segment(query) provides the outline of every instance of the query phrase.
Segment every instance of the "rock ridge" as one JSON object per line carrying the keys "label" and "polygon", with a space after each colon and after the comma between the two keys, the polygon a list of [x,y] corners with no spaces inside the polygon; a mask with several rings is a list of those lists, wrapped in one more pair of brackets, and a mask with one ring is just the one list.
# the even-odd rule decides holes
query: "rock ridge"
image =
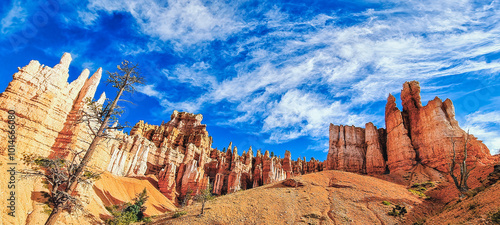
{"label": "rock ridge", "polygon": [[[421,102],[420,85],[418,81],[410,81],[403,84],[401,95],[403,109],[399,110],[394,96],[389,93],[385,110],[385,129],[379,129],[378,138],[372,123],[368,123],[364,129],[351,126],[342,126],[330,125],[330,145],[326,163],[326,169],[334,169],[360,173],[377,174],[386,172],[408,171],[420,164],[442,172],[448,172],[448,163],[452,154],[452,141],[455,142],[458,159],[462,156],[467,136],[468,160],[469,164],[479,163],[488,164],[493,162],[488,148],[473,135],[469,135],[459,127],[458,122],[455,118],[455,110],[451,100],[447,99],[443,102],[440,98],[436,97],[423,106]],[[381,169],[386,165],[387,169]]]}

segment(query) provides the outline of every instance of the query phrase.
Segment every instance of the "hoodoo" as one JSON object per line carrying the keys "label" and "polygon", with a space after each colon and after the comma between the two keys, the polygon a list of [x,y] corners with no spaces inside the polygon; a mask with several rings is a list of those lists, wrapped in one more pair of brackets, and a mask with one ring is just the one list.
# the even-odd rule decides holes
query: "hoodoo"
{"label": "hoodoo", "polygon": [[[395,96],[389,94],[385,110],[385,121],[386,129],[376,130],[372,123],[367,123],[365,129],[352,126],[342,126],[330,125],[330,146],[325,168],[353,172],[374,174],[385,172],[385,164],[390,172],[411,170],[415,165],[420,164],[444,172],[448,172],[448,163],[452,154],[452,140],[455,141],[457,155],[461,156],[466,139],[467,133],[460,128],[456,119],[453,104],[449,98],[443,101],[437,97],[433,100],[429,101],[426,106],[422,106],[420,94],[420,84],[416,81],[404,82],[401,94],[403,108],[402,112],[397,108]],[[489,150],[484,144],[472,135],[470,134],[467,146],[468,150],[468,163],[488,164],[492,162]]]}

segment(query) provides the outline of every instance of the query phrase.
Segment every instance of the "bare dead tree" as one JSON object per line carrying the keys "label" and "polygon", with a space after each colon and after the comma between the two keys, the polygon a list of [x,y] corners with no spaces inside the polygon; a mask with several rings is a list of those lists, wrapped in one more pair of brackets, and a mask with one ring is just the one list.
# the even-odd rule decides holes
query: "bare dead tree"
{"label": "bare dead tree", "polygon": [[[31,168],[22,170],[21,169],[22,178],[40,177],[44,179],[44,183],[48,189],[48,192],[42,192],[43,196],[47,198],[49,206],[53,207],[60,204],[62,210],[82,210],[83,208],[81,202],[77,197],[70,194],[68,192],[62,191],[67,183],[68,179],[75,170],[78,165],[78,162],[81,158],[83,151],[77,152],[72,151],[72,157],[68,160],[60,158],[50,158],[37,156],[33,154],[23,154],[23,162]],[[88,185],[91,185],[93,181],[100,178],[101,173],[93,170],[86,169],[83,174],[83,175],[78,178],[78,182]]]}
{"label": "bare dead tree", "polygon": [[[122,111],[117,104],[124,92],[135,93],[135,85],[144,83],[144,78],[140,75],[137,64],[133,64],[126,60],[117,66],[118,72],[107,72],[108,76],[107,83],[118,89],[117,94],[113,101],[92,101],[90,98],[85,100],[86,107],[79,112],[79,117],[76,123],[83,123],[87,125],[91,138],[88,149],[79,152],[71,151],[74,153],[70,161],[58,158],[54,159],[32,156],[25,157],[25,162],[33,167],[31,170],[21,171],[27,176],[42,176],[50,185],[49,201],[53,207],[50,215],[45,224],[50,225],[55,224],[60,214],[64,211],[69,211],[80,206],[80,201],[74,196],[74,192],[79,184],[91,181],[98,178],[98,173],[88,170],[88,164],[99,144],[103,141],[112,137],[109,131],[124,128],[124,126],[117,124],[117,120]],[[85,153],[83,157],[80,156]]]}
{"label": "bare dead tree", "polygon": [[469,131],[467,131],[467,134],[465,138],[464,149],[464,156],[463,160],[459,163],[460,167],[460,173],[459,177],[456,176],[454,172],[456,165],[456,153],[455,146],[456,140],[454,140],[451,136],[450,138],[452,145],[453,154],[450,165],[449,172],[453,180],[455,185],[459,192],[459,198],[462,199],[466,194],[469,190],[467,183],[470,173],[476,167],[474,167],[469,170],[468,170],[466,162],[467,158],[467,152],[469,137]]}

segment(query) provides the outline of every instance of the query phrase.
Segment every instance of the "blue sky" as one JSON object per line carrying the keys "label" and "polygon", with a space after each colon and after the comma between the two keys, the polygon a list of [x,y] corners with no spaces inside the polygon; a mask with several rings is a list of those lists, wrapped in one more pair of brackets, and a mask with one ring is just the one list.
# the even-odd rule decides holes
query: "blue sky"
{"label": "blue sky", "polygon": [[[214,138],[213,147],[223,148],[231,141],[238,147],[240,153],[248,148],[270,150],[283,157],[285,149],[291,150],[293,158],[301,157],[325,159],[328,146],[328,127],[329,123],[362,126],[371,120],[378,127],[384,127],[384,108],[388,93],[393,93],[398,100],[403,81],[417,80],[421,83],[423,104],[437,96],[443,99],[450,98],[454,103],[459,124],[484,141],[493,153],[498,153],[500,148],[500,81],[500,3],[496,1],[284,1],[230,1],[118,0],[52,0],[42,4],[15,0],[0,2],[0,62],[1,74],[0,89],[4,90],[15,71],[33,59],[50,66],[57,64],[62,54],[69,51],[74,59],[70,68],[70,81],[76,78],[85,67],[93,71],[101,67],[112,72],[123,59],[139,63],[148,83],[140,88],[140,93],[123,97],[133,101],[136,105],[124,104],[126,112],[120,119],[134,124],[140,119],[156,125],[169,120],[173,109],[203,114],[208,131]],[[110,97],[115,93],[108,86],[100,85],[97,95],[105,90]]]}

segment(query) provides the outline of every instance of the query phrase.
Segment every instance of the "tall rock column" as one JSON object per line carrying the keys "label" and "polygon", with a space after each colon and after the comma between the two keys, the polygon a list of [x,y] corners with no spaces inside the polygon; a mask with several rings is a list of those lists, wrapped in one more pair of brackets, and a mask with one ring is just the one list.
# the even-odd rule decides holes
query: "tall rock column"
{"label": "tall rock column", "polygon": [[292,165],[291,154],[287,149],[285,152],[285,156],[283,160],[282,167],[284,171],[286,174],[286,179],[291,178],[293,175],[293,170]]}
{"label": "tall rock column", "polygon": [[416,154],[414,150],[412,145],[411,140],[408,135],[408,131],[405,126],[403,122],[403,118],[401,112],[396,106],[395,97],[389,93],[389,95],[386,106],[385,113],[385,118],[387,133],[387,155],[388,159],[387,164],[391,172],[399,170],[410,170],[416,163]]}
{"label": "tall rock column", "polygon": [[[420,94],[420,87],[419,82],[415,81],[405,82],[401,94],[403,109],[403,119],[407,124],[412,144],[416,152],[416,159],[423,164],[444,172],[448,171],[448,165],[452,152],[452,138],[456,143],[457,156],[461,157],[467,133],[459,127],[458,123],[455,118],[455,111],[451,100],[447,99],[443,102],[438,97],[428,102],[426,106],[422,106]],[[476,161],[484,163],[490,162],[490,154],[488,148],[474,137],[470,134],[468,146],[468,156],[471,163]]]}
{"label": "tall rock column", "polygon": [[365,139],[367,147],[366,156],[366,172],[369,174],[377,174],[384,173],[386,168],[385,161],[383,155],[383,149],[380,143],[379,133],[376,127],[370,122],[365,125]]}

